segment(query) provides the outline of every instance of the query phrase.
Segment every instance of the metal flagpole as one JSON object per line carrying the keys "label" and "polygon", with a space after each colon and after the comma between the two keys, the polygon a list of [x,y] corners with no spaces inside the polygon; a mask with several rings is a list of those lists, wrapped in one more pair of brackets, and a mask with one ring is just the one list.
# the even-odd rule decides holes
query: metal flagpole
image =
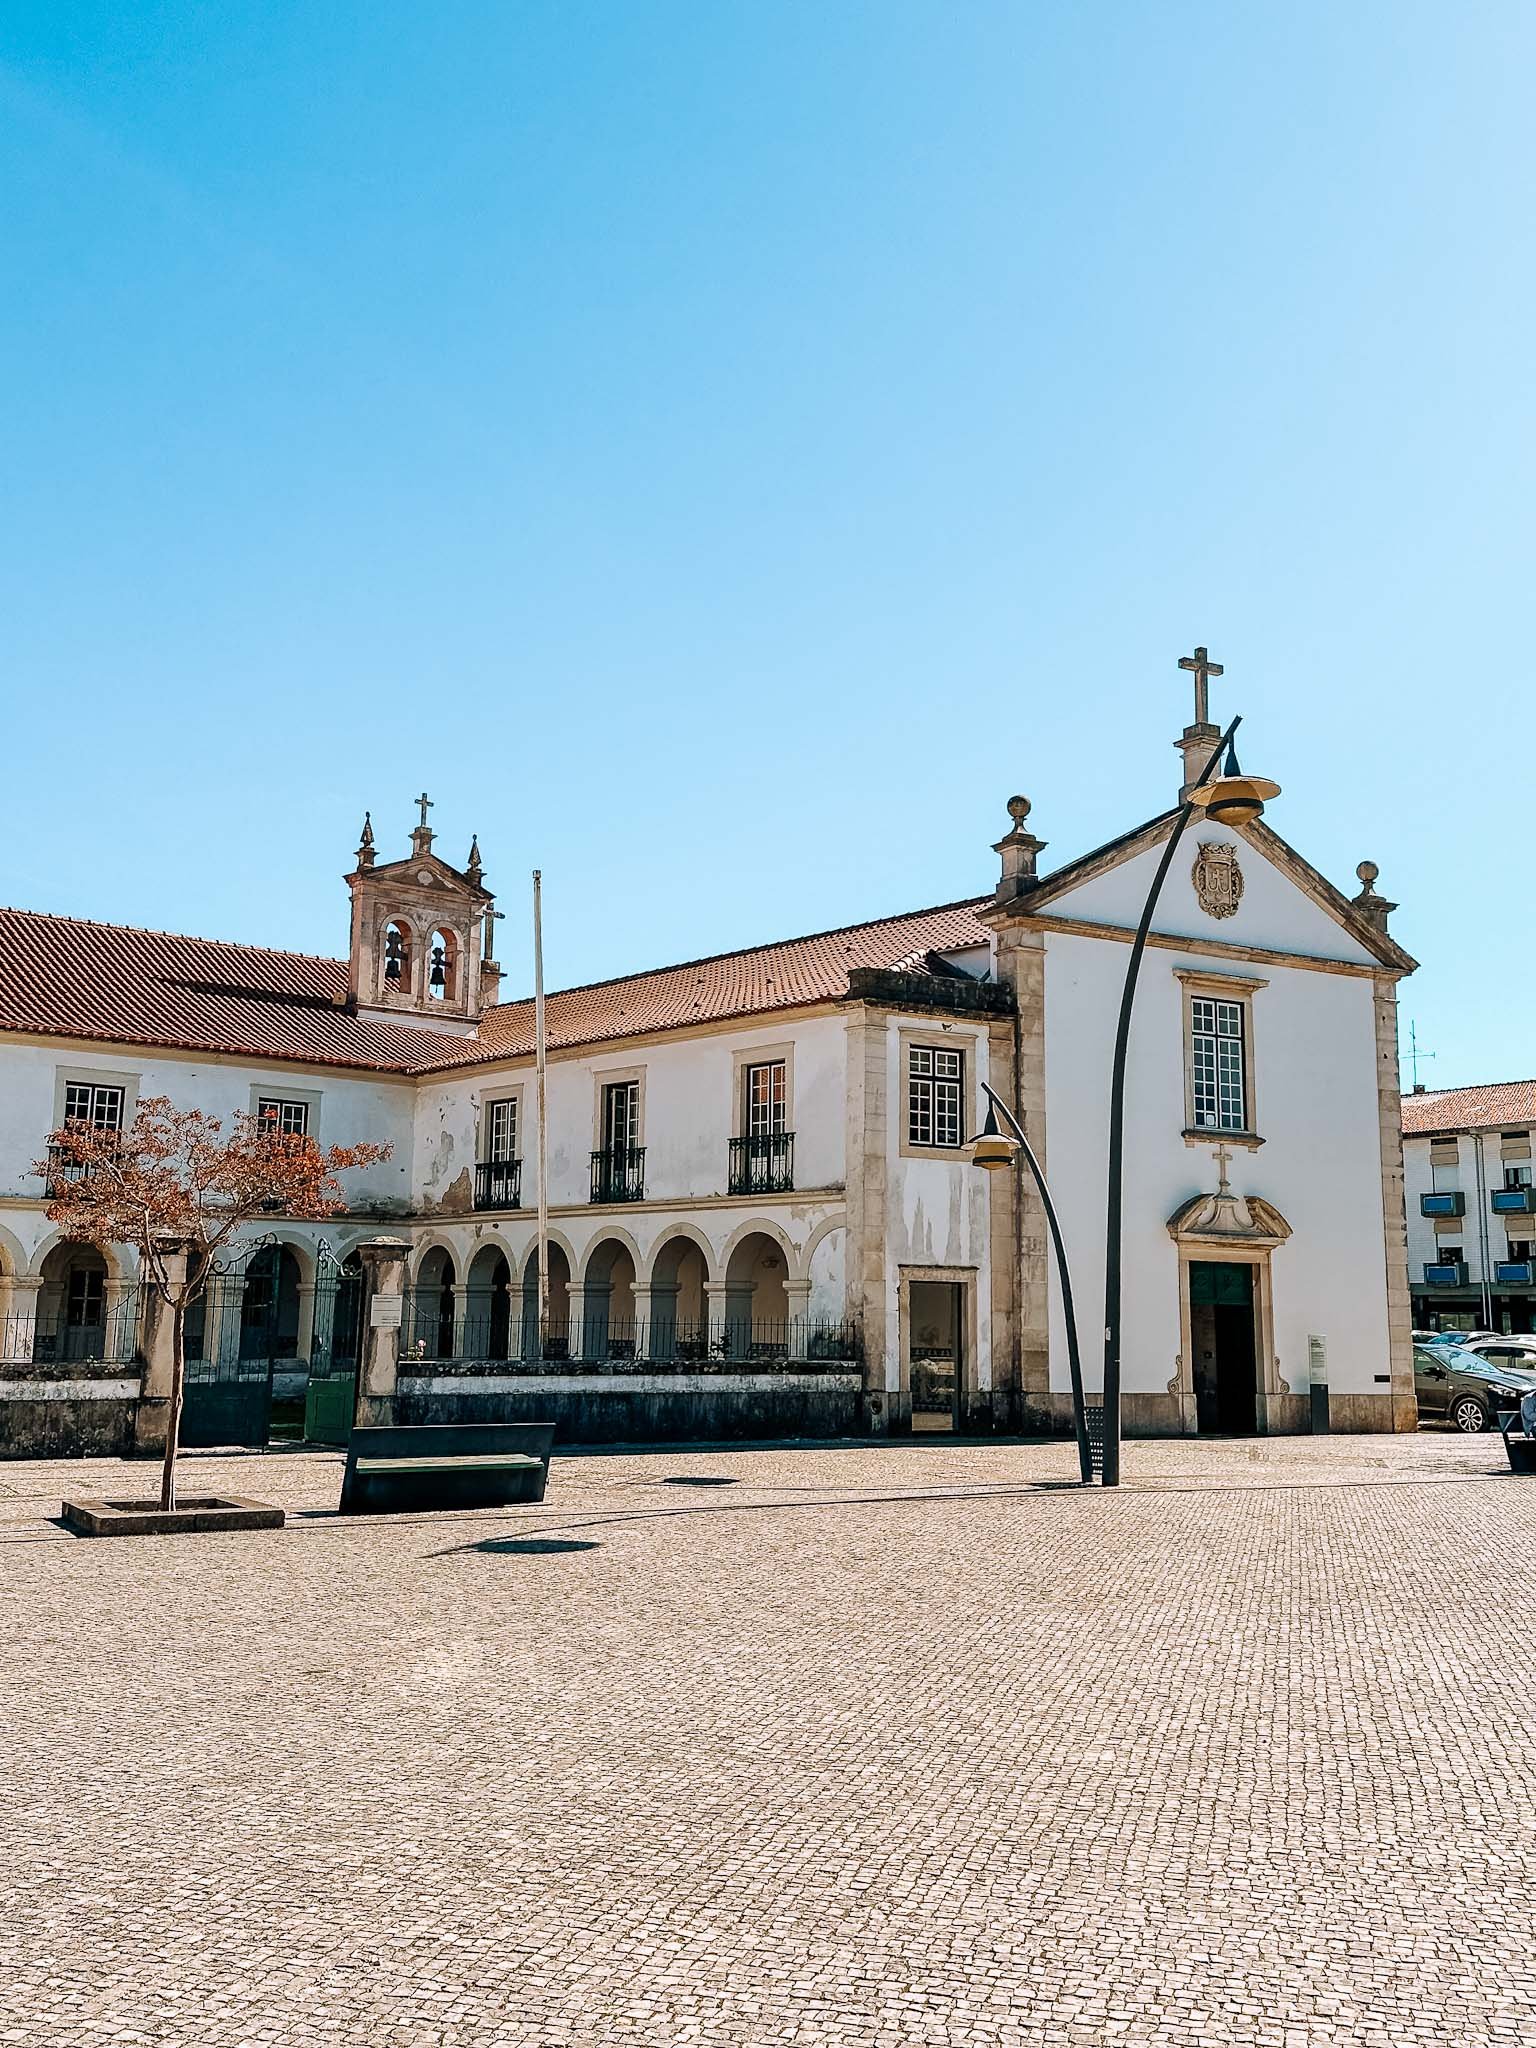
{"label": "metal flagpole", "polygon": [[537,1237],[539,1338],[541,1352],[548,1333],[549,1303],[549,1264],[546,1115],[546,1051],[545,1006],[542,950],[541,871],[533,870],[533,923],[535,998],[537,1149],[538,1197]]}

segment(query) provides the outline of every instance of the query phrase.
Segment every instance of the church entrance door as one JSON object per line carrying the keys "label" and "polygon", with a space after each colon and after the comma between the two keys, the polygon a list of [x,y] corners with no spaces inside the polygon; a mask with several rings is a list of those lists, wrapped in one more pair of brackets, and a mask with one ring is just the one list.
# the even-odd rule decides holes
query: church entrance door
{"label": "church entrance door", "polygon": [[955,1282],[912,1280],[909,1290],[910,1347],[909,1353],[913,1432],[952,1432],[958,1425],[960,1391],[962,1382],[962,1288]]}
{"label": "church entrance door", "polygon": [[1191,1262],[1188,1267],[1190,1323],[1193,1355],[1193,1377],[1199,1433],[1244,1436],[1258,1433],[1255,1308],[1255,1268],[1244,1262]]}

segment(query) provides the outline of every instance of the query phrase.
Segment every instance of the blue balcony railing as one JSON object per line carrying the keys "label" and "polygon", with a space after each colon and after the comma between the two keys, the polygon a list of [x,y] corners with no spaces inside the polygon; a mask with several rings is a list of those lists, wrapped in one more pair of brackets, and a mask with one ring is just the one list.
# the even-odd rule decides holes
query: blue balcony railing
{"label": "blue balcony railing", "polygon": [[1495,1264],[1495,1280],[1497,1284],[1508,1286],[1531,1286],[1536,1283],[1536,1264],[1529,1260],[1500,1262]]}
{"label": "blue balcony railing", "polygon": [[1420,1214],[1427,1217],[1459,1217],[1465,1213],[1465,1198],[1461,1190],[1420,1194]]}
{"label": "blue balcony railing", "polygon": [[1490,1195],[1490,1205],[1493,1213],[1501,1215],[1536,1214],[1536,1190],[1529,1186],[1493,1190]]}
{"label": "blue balcony railing", "polygon": [[1450,1262],[1428,1262],[1423,1268],[1425,1284],[1431,1287],[1457,1287],[1468,1285],[1468,1268],[1465,1261]]}

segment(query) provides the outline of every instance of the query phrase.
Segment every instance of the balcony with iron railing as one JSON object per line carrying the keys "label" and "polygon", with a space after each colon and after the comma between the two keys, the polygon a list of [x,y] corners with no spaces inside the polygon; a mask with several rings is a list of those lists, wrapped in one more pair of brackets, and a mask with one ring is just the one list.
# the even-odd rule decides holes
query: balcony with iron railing
{"label": "balcony with iron railing", "polygon": [[1530,1287],[1536,1284],[1536,1264],[1529,1260],[1497,1261],[1494,1270],[1495,1283],[1500,1286]]}
{"label": "balcony with iron railing", "polygon": [[1453,1218],[1465,1215],[1465,1197],[1461,1190],[1422,1193],[1420,1197],[1420,1211],[1422,1216]]}
{"label": "balcony with iron railing", "polygon": [[1527,1215],[1536,1214],[1536,1188],[1528,1185],[1491,1190],[1490,1195],[1490,1206],[1493,1213],[1500,1215]]}
{"label": "balcony with iron railing", "polygon": [[794,1132],[751,1134],[730,1140],[728,1190],[732,1196],[789,1192],[794,1187]]}
{"label": "balcony with iron railing", "polygon": [[1463,1287],[1469,1284],[1467,1262],[1463,1261],[1437,1261],[1426,1263],[1423,1269],[1425,1285],[1431,1287]]}
{"label": "balcony with iron railing", "polygon": [[476,1210],[491,1211],[514,1210],[520,1208],[520,1186],[521,1160],[482,1161],[475,1167],[475,1184],[474,1203]]}
{"label": "balcony with iron railing", "polygon": [[643,1199],[645,1147],[618,1145],[593,1151],[591,1155],[591,1186],[590,1201],[595,1204],[637,1202]]}

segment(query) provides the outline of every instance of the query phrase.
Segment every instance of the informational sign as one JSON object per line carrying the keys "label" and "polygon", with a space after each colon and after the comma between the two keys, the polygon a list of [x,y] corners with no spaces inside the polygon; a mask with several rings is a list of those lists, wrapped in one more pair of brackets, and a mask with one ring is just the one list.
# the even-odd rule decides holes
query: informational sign
{"label": "informational sign", "polygon": [[1325,1384],[1327,1380],[1326,1344],[1324,1339],[1317,1335],[1308,1335],[1308,1350],[1309,1376],[1313,1384]]}
{"label": "informational sign", "polygon": [[403,1297],[399,1295],[374,1295],[370,1305],[370,1326],[375,1330],[400,1329],[403,1321]]}

